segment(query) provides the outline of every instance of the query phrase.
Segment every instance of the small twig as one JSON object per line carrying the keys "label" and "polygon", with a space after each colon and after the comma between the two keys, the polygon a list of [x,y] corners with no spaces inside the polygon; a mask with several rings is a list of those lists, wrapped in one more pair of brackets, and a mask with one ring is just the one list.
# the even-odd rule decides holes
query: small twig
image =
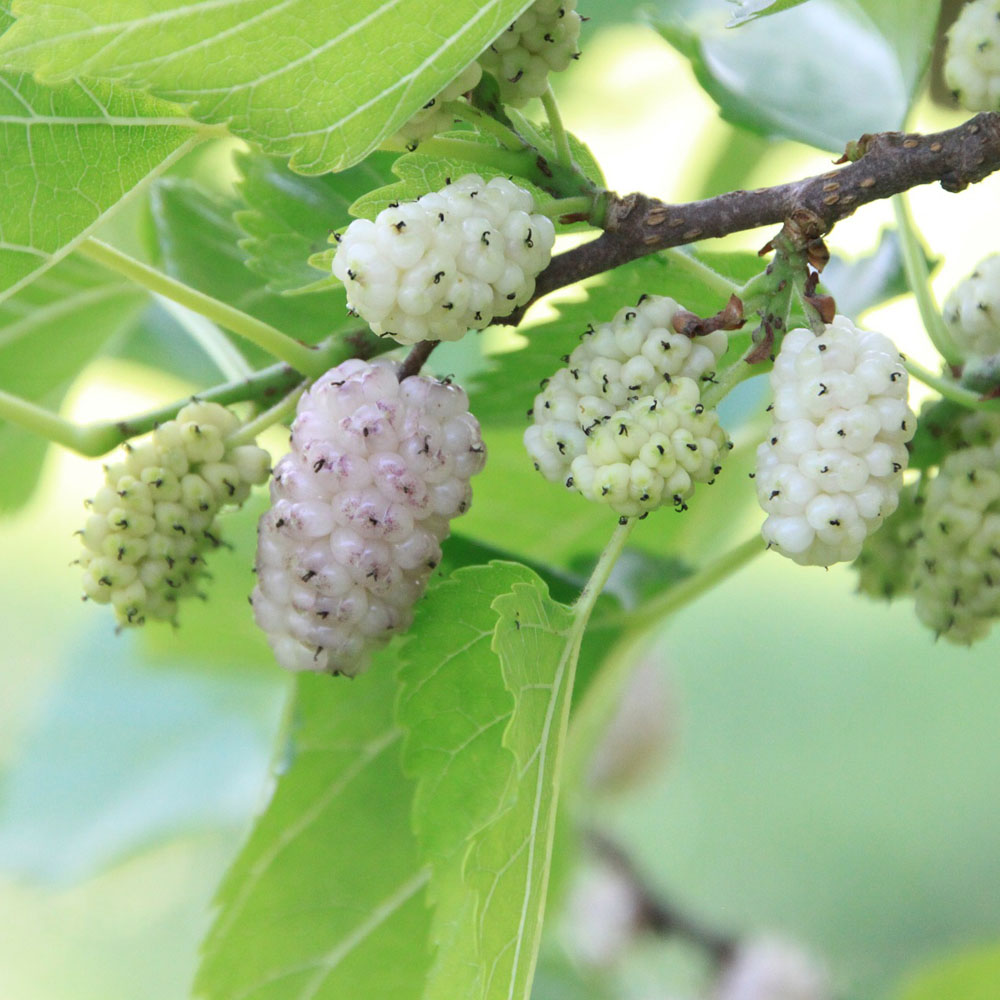
{"label": "small twig", "polygon": [[[797,213],[805,212],[817,219],[824,233],[863,205],[892,196],[924,184],[939,182],[946,191],[957,192],[1000,169],[1000,113],[983,113],[954,128],[929,135],[890,132],[867,136],[853,146],[856,161],[818,175],[777,186],[749,191],[738,190],[688,204],[668,204],[640,193],[609,197],[604,233],[598,238],[555,257],[538,278],[533,301],[550,292],[659,250],[768,225],[781,225]],[[498,322],[516,325],[525,313],[526,305]]]}
{"label": "small twig", "polygon": [[722,967],[732,959],[740,943],[737,937],[705,926],[679,910],[649,887],[630,858],[621,847],[601,832],[592,830],[587,833],[587,841],[596,854],[630,883],[638,904],[640,927],[657,935],[678,937],[704,950],[716,966]]}
{"label": "small twig", "polygon": [[403,363],[398,375],[399,381],[418,374],[434,349],[441,342],[437,340],[426,340],[419,342],[413,346]]}

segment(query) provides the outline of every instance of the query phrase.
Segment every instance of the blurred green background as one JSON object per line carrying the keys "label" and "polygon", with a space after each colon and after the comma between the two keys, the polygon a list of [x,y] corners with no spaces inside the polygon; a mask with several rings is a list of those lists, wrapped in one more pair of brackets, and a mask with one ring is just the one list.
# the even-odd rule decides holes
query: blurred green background
{"label": "blurred green background", "polygon": [[[655,658],[673,694],[675,739],[658,772],[630,794],[594,803],[591,819],[625,844],[653,885],[711,924],[741,932],[774,931],[799,941],[827,959],[843,998],[891,996],[907,970],[953,951],[1000,939],[1000,706],[999,634],[968,651],[933,641],[906,605],[878,605],[854,596],[850,570],[804,570],[774,557],[764,557],[672,619],[657,635]],[[247,608],[254,522],[265,501],[262,494],[227,525],[234,551],[216,553],[212,602],[185,610],[181,629],[116,636],[110,615],[79,601],[73,531],[83,520],[81,501],[101,479],[100,465],[52,451],[34,502],[0,522],[0,607],[4,607],[0,713],[0,996],[7,1000],[180,999],[187,996],[214,889],[267,796],[290,688],[252,625]],[[682,59],[648,28],[615,23],[634,5],[604,1],[588,29],[584,60],[556,84],[568,126],[589,143],[613,186],[681,201],[739,185],[774,183],[827,168],[829,156],[790,142],[765,143],[724,125]],[[942,265],[935,280],[939,297],[991,249],[1000,216],[996,177],[956,199],[930,187],[913,193],[914,212]],[[191,390],[136,364],[103,360],[91,368],[66,405],[79,420],[116,416]],[[513,534],[505,504],[518,461],[516,434],[491,438],[494,460],[478,485],[476,506],[460,530],[499,543]],[[672,995],[671,975],[684,975],[671,947],[645,940],[628,953],[609,981],[620,1000],[655,1000]],[[573,507],[559,501],[567,517],[556,536],[543,515],[521,512],[528,558],[589,556],[602,540],[573,528]],[[919,360],[934,363],[911,300],[903,298],[867,317]],[[838,227],[830,245],[848,256],[869,252],[892,215],[888,205],[875,205]],[[741,504],[708,508],[720,522],[715,548],[750,533],[759,524],[748,489]],[[925,102],[914,115],[917,128],[945,127],[962,116]],[[184,168],[216,186],[228,149]],[[758,232],[725,240],[726,246],[756,248],[765,240]],[[643,547],[656,549],[657,517],[643,526]],[[679,555],[698,560],[681,536]],[[264,442],[280,452],[280,433]]]}

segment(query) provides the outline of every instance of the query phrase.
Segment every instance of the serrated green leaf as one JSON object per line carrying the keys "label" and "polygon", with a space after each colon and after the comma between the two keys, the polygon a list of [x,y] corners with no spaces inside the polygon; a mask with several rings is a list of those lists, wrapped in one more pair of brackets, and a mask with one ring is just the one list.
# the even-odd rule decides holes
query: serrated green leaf
{"label": "serrated green leaf", "polygon": [[[347,316],[346,296],[341,286],[316,295],[288,297],[268,291],[262,278],[246,267],[246,257],[239,244],[244,235],[233,219],[233,214],[243,205],[239,200],[214,195],[190,180],[162,179],[151,190],[152,213],[164,270],[175,278],[246,312],[305,342],[314,343],[336,331],[357,328],[357,321]],[[240,349],[256,362],[270,357],[241,341]]]}
{"label": "serrated green leaf", "polygon": [[499,617],[494,634],[494,649],[500,659],[505,684],[514,697],[514,709],[502,743],[515,755],[515,802],[475,840],[466,861],[465,880],[476,889],[475,929],[478,942],[483,1000],[526,1000],[530,995],[544,915],[560,786],[560,767],[582,629],[572,609],[551,600],[541,579],[515,584],[511,591],[496,598],[492,605]]}
{"label": "serrated green leaf", "polygon": [[276,794],[226,878],[219,895],[217,920],[207,939],[196,985],[196,994],[211,1000],[280,1000],[291,996],[303,1000],[384,1000],[417,1000],[428,964],[427,933],[429,918],[424,892],[428,875],[410,827],[412,784],[403,776],[398,759],[401,735],[392,718],[397,684],[389,660],[351,682],[312,675],[299,677],[297,706],[302,720],[294,740],[294,758],[278,782]]}
{"label": "serrated green leaf", "polygon": [[712,0],[691,0],[679,14],[676,4],[662,0],[650,19],[664,38],[690,60],[697,79],[728,121],[767,136],[790,138],[828,150],[839,151],[863,133],[901,128],[929,57],[939,5],[918,0],[889,4],[876,0],[814,0],[783,11],[781,16],[748,22],[737,31],[728,31],[724,24],[725,12]]}
{"label": "serrated green leaf", "polygon": [[895,995],[898,1000],[995,1000],[1000,982],[1000,946],[995,945],[969,950],[943,959],[926,970],[911,977],[906,985]]}
{"label": "serrated green leaf", "polygon": [[397,719],[407,732],[403,756],[405,769],[417,780],[413,824],[433,866],[430,894],[435,905],[433,936],[438,952],[424,1000],[482,1000],[529,996],[544,911],[559,791],[559,769],[583,624],[569,607],[553,601],[543,580],[525,566],[498,562],[460,570],[432,591],[417,615],[417,636],[404,648]]}
{"label": "serrated green leaf", "polygon": [[144,181],[162,172],[198,141],[196,124],[182,116],[175,106],[143,95],[112,88],[102,82],[77,80],[50,88],[38,84],[26,74],[0,73],[0,184],[5,192],[0,204],[0,302],[61,259]]}
{"label": "serrated green leaf", "polygon": [[[468,388],[474,411],[483,426],[525,426],[526,411],[531,408],[541,380],[550,376],[565,363],[560,359],[575,348],[588,325],[609,321],[623,305],[635,303],[642,294],[663,294],[674,298],[686,308],[701,315],[712,315],[725,305],[724,297],[665,256],[652,255],[638,259],[581,285],[585,298],[557,304],[558,318],[519,329],[528,341],[522,349],[496,356],[492,370],[482,375]],[[745,252],[723,254],[701,253],[691,255],[740,285],[764,266],[756,255]]]}
{"label": "serrated green leaf", "polygon": [[250,269],[267,280],[269,290],[277,292],[295,290],[316,284],[317,276],[309,261],[310,256],[327,246],[330,232],[351,222],[350,204],[367,192],[391,182],[394,154],[376,153],[361,163],[340,173],[309,177],[291,171],[285,160],[256,153],[243,153],[235,159],[243,178],[238,187],[248,207],[236,212],[236,222],[248,236],[241,241]]}
{"label": "serrated green leaf", "polygon": [[10,66],[35,72],[48,81],[81,74],[128,82],[168,99],[186,102],[196,120],[225,125],[235,134],[259,144],[267,152],[292,157],[292,166],[306,174],[342,169],[361,160],[452,80],[530,4],[530,0],[457,0],[448,3],[339,0],[319,5],[309,0],[223,0],[207,5],[174,0],[116,0],[83,0],[55,5],[44,0],[22,0],[17,9],[18,20],[0,41],[0,52]]}
{"label": "serrated green leaf", "polygon": [[736,27],[758,18],[774,14],[806,2],[806,0],[729,0],[737,5],[737,10],[733,12],[726,27]]}
{"label": "serrated green leaf", "polygon": [[[27,287],[0,304],[0,389],[56,410],[68,388],[90,360],[108,346],[142,310],[149,298],[143,290],[87,261],[71,258],[61,261]],[[0,477],[0,511],[14,509],[28,500],[37,481],[48,441],[0,420],[0,461],[5,469],[16,469],[16,474]]]}

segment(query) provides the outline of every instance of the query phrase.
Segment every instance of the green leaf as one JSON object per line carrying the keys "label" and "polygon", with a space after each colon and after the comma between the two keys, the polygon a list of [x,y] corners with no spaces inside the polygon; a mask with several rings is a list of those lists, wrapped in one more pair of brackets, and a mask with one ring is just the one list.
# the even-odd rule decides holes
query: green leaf
{"label": "green leaf", "polygon": [[[528,339],[522,350],[496,355],[493,368],[468,387],[476,416],[484,426],[525,426],[526,411],[531,408],[541,380],[550,376],[565,363],[560,359],[575,348],[588,325],[609,321],[622,306],[636,302],[641,295],[653,292],[673,297],[688,309],[701,315],[712,315],[725,305],[725,298],[667,256],[651,255],[629,263],[582,285],[585,298],[556,304],[557,318],[531,326],[522,326],[518,331]],[[763,269],[757,255],[748,252],[721,254],[691,252],[691,256],[740,284]]]}
{"label": "green leaf", "polygon": [[0,204],[0,301],[17,291],[62,258],[144,181],[162,172],[199,141],[195,125],[170,104],[93,81],[75,81],[51,88],[38,84],[25,74],[0,73],[0,186],[5,192]]}
{"label": "green leaf", "polygon": [[1000,946],[994,945],[966,951],[942,960],[912,977],[905,987],[896,995],[898,1000],[995,1000],[1000,979]]}
{"label": "green leaf", "polygon": [[493,562],[489,566],[464,568],[433,590],[418,613],[416,637],[405,646],[397,718],[407,732],[403,756],[405,769],[417,780],[413,825],[432,863],[431,896],[436,908],[432,936],[439,950],[424,1000],[529,997],[538,950],[547,889],[558,799],[561,755],[583,625],[569,607],[552,601],[543,580],[525,566]]}
{"label": "green leaf", "polygon": [[661,1],[651,21],[667,41],[690,60],[699,83],[718,104],[725,119],[766,136],[790,138],[836,152],[863,133],[901,128],[929,57],[937,16],[937,4],[916,0],[887,4],[879,0],[814,0],[783,11],[781,16],[749,22],[735,32],[725,29],[724,13],[714,0],[688,0],[679,13],[676,4]]}
{"label": "green leaf", "polygon": [[235,158],[243,180],[237,185],[249,208],[236,211],[236,222],[248,236],[241,241],[250,269],[268,281],[268,290],[278,292],[295,290],[316,283],[318,275],[309,262],[310,255],[327,248],[330,232],[345,226],[351,221],[349,205],[364,194],[389,182],[392,176],[390,168],[395,156],[387,153],[376,153],[354,167],[337,174],[309,177],[293,172],[284,160],[255,153],[242,153]]}
{"label": "green leaf", "polygon": [[292,157],[292,167],[307,174],[338,170],[360,161],[454,78],[529,5],[530,0],[457,0],[446,4],[371,0],[340,0],[318,5],[310,0],[220,0],[209,5],[172,0],[120,0],[112,5],[99,0],[77,0],[57,5],[41,0],[22,0],[17,21],[0,42],[0,52],[10,65],[59,81],[78,74],[130,82],[165,98],[186,103],[197,120],[227,126],[233,133],[260,145],[267,152]]}
{"label": "green leaf", "polygon": [[[243,204],[237,200],[214,195],[189,180],[162,179],[155,184],[151,192],[152,212],[164,270],[173,277],[244,311],[303,341],[314,343],[336,331],[357,328],[357,321],[347,316],[346,296],[342,286],[315,295],[290,297],[268,291],[262,278],[247,267],[245,256],[239,245],[243,233],[233,220],[233,215]],[[256,361],[263,361],[265,354],[240,342],[240,349]]]}
{"label": "green leaf", "polygon": [[275,795],[226,878],[218,898],[219,913],[204,947],[204,957],[196,982],[196,994],[213,1000],[296,998],[378,1000],[418,1000],[428,963],[427,932],[429,919],[424,890],[428,876],[410,827],[412,787],[401,771],[398,757],[402,733],[392,720],[396,683],[390,657],[380,657],[370,672],[350,682],[317,675],[302,675],[298,681],[299,724],[291,764],[279,779]]}
{"label": "green leaf", "polygon": [[544,917],[560,783],[560,768],[582,627],[571,609],[551,601],[541,579],[516,584],[492,603],[499,616],[494,636],[494,650],[500,658],[505,685],[514,696],[514,710],[504,736],[504,746],[514,753],[516,801],[476,839],[467,858],[464,878],[477,892],[478,902],[475,917],[484,998],[529,998]]}
{"label": "green leaf", "polygon": [[[28,286],[0,304],[0,388],[54,410],[58,408],[67,389],[91,359],[107,348],[142,310],[148,300],[145,292],[123,279],[87,261],[71,258],[61,261]],[[4,468],[16,470],[16,474],[0,477],[0,511],[14,509],[28,500],[37,482],[48,442],[20,428],[0,421],[0,463]]]}
{"label": "green leaf", "polygon": [[738,9],[732,14],[726,27],[734,27],[744,24],[757,18],[774,14],[806,2],[806,0],[730,0],[730,2],[735,3]]}

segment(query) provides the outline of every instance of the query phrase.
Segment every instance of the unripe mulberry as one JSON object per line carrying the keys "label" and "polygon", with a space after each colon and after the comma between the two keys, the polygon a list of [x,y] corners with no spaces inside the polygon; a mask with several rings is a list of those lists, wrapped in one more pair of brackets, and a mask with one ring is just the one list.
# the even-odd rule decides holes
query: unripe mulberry
{"label": "unripe mulberry", "polygon": [[537,0],[522,14],[484,51],[479,60],[482,68],[497,79],[501,98],[505,103],[518,107],[523,106],[532,98],[541,96],[548,89],[548,72],[565,70],[576,55],[582,19],[576,11],[576,0]]}
{"label": "unripe mulberry", "polygon": [[919,490],[919,483],[913,483],[902,489],[899,495],[899,505],[894,513],[886,519],[881,529],[867,536],[860,553],[851,566],[858,572],[858,591],[876,599],[892,600],[910,592],[912,574],[916,560],[916,546],[921,534],[921,519],[925,498]]}
{"label": "unripe mulberry", "polygon": [[859,330],[848,318],[838,315],[820,337],[801,327],[785,336],[771,376],[774,423],[768,436],[758,449],[755,479],[759,502],[768,515],[761,532],[768,546],[801,564],[824,565],[856,559],[866,538],[896,509],[908,456],[906,445],[915,431],[916,418],[907,404],[908,377],[896,346],[882,334]]}
{"label": "unripe mulberry", "polygon": [[149,442],[126,446],[126,457],[107,466],[105,483],[88,503],[91,513],[81,533],[85,551],[79,560],[84,570],[83,587],[86,598],[112,604],[120,625],[139,625],[150,619],[176,621],[178,601],[194,592],[204,574],[204,552],[221,544],[215,516],[224,506],[241,506],[253,485],[265,482],[269,474],[269,455],[253,444],[231,446],[226,439],[241,426],[238,418],[219,404],[194,402],[181,409],[176,418],[157,427]]}
{"label": "unripe mulberry", "polygon": [[974,0],[965,6],[947,33],[947,48],[943,70],[946,82],[962,105],[972,111],[1000,111],[1000,0]]}
{"label": "unripe mulberry", "polygon": [[453,126],[453,118],[444,107],[445,103],[456,99],[476,87],[482,75],[482,69],[478,61],[473,61],[459,76],[415,113],[396,133],[396,138],[411,148],[416,146],[420,141],[447,130]]}
{"label": "unripe mulberry", "polygon": [[949,455],[928,487],[921,522],[921,536],[916,544],[912,583],[918,617],[933,630],[953,643],[970,644],[986,635],[1000,614],[1000,439],[991,444],[961,449]]}
{"label": "unripe mulberry", "polygon": [[383,210],[374,220],[356,219],[343,234],[332,264],[333,274],[345,284],[349,306],[367,321],[374,332],[407,344],[428,340],[459,340],[469,329],[482,329],[531,299],[537,274],[550,262],[555,227],[547,217],[533,212],[533,196],[505,178],[494,178],[487,183],[478,175],[466,175],[441,190]]}
{"label": "unripe mulberry", "polygon": [[623,517],[638,516],[669,503],[682,510],[697,482],[711,482],[721,469],[721,456],[731,447],[714,410],[705,409],[700,400],[700,381],[711,375],[728,342],[722,330],[693,339],[675,331],[671,320],[681,308],[672,298],[644,297],[637,306],[620,309],[611,323],[589,329],[562,369],[546,382],[532,409],[533,422],[524,435],[525,446],[539,471],[550,481],[559,482],[593,500],[606,503]]}
{"label": "unripe mulberry", "polygon": [[468,509],[471,500],[470,477],[481,469],[486,457],[478,423],[469,412],[467,394],[455,385],[415,375],[398,382],[398,366],[390,362],[350,360],[326,373],[301,397],[292,430],[291,450],[276,466],[271,488],[272,508],[260,518],[256,567],[258,582],[251,598],[257,623],[266,633],[279,663],[288,669],[357,675],[366,668],[370,651],[410,625],[414,606],[441,557],[440,545],[449,533],[450,520]]}
{"label": "unripe mulberry", "polygon": [[942,311],[944,319],[956,345],[966,359],[973,357],[985,357],[1000,354],[1000,254],[994,254],[981,261],[971,275],[957,285],[946,298]]}

